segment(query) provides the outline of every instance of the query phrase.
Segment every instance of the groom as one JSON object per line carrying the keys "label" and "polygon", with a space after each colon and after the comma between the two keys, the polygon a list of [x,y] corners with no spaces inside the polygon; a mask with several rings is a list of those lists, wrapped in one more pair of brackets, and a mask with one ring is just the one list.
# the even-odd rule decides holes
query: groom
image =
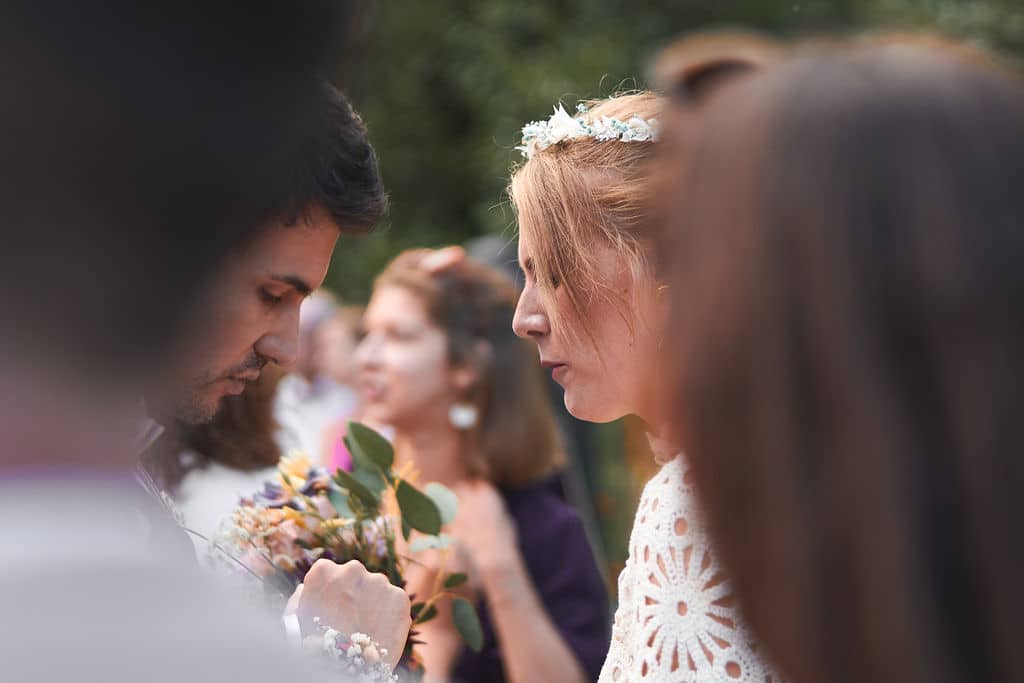
{"label": "groom", "polygon": [[[202,303],[189,325],[179,362],[170,365],[169,390],[164,399],[148,401],[161,421],[169,419],[188,425],[213,420],[225,395],[242,393],[268,363],[287,368],[296,360],[300,304],[323,283],[339,235],[370,230],[382,217],[388,205],[377,162],[363,123],[342,94],[324,82],[313,105],[314,120],[321,124],[302,142],[293,173],[289,173],[285,208],[233,248],[224,266],[208,286]],[[373,603],[351,592],[353,586],[381,581],[381,575],[369,576],[359,565],[343,567],[321,561],[308,574],[297,605],[300,615],[317,616],[341,626],[356,621],[360,630],[373,632],[397,657],[409,628],[407,598],[384,584],[372,586],[379,593]],[[160,462],[142,455],[151,468],[160,470]],[[159,434],[152,425],[147,432]]]}
{"label": "groom", "polygon": [[172,372],[177,389],[173,404],[158,406],[164,413],[190,425],[212,420],[225,395],[241,393],[247,384],[256,380],[267,363],[288,367],[296,360],[300,303],[322,284],[339,234],[364,232],[372,228],[385,213],[387,202],[375,155],[361,121],[344,97],[334,87],[324,83],[312,114],[317,126],[300,143],[300,155],[287,179],[286,199],[280,211],[233,249],[225,267],[207,289],[209,296],[192,324],[191,343],[183,350],[183,363]]}
{"label": "groom", "polygon": [[[136,514],[149,506],[128,474],[138,455],[134,447],[142,394],[158,406],[181,406],[200,419],[262,363],[288,361],[292,297],[319,283],[343,220],[329,200],[319,201],[316,151],[328,127],[322,80],[344,21],[337,2],[249,3],[241,14],[234,2],[35,2],[12,0],[0,7],[0,92],[0,215],[5,224],[0,260],[0,303],[5,321],[0,343],[0,573],[0,667],[12,681],[270,681],[304,676],[279,649],[279,636],[208,584],[162,542],[176,531],[160,512]],[[313,574],[303,596],[323,619],[378,636],[372,620],[408,613],[408,601],[382,579],[348,566],[326,566]],[[200,357],[207,366],[187,376],[202,378],[188,400],[159,400]],[[230,338],[201,344],[209,320],[232,328]],[[349,186],[353,179],[333,175],[338,185]],[[236,299],[244,289],[260,300]]]}

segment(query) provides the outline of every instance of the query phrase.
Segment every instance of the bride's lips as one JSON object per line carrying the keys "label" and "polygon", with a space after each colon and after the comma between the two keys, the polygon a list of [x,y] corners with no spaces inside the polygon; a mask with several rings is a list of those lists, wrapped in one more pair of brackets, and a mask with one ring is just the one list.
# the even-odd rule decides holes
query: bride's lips
{"label": "bride's lips", "polygon": [[552,378],[561,384],[561,378],[564,376],[568,369],[568,365],[564,363],[556,361],[542,361],[541,364],[544,369],[551,370]]}

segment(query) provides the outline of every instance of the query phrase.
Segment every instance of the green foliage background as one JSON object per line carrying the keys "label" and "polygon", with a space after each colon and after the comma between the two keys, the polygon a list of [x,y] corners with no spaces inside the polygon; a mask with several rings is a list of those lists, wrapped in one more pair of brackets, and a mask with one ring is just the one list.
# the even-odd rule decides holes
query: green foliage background
{"label": "green foliage background", "polygon": [[[523,122],[546,117],[556,101],[608,95],[623,89],[643,88],[646,65],[659,48],[684,33],[721,28],[753,29],[788,38],[818,31],[845,32],[879,29],[925,29],[975,41],[1019,57],[1024,56],[1024,0],[378,0],[367,7],[361,42],[356,44],[339,79],[369,127],[393,202],[389,220],[368,238],[341,238],[326,285],[352,303],[366,300],[374,275],[402,248],[460,243],[479,234],[504,234],[514,239],[513,215],[503,195],[509,171],[519,156],[513,152]],[[599,453],[593,453],[593,494],[603,547],[613,581],[624,559],[629,528],[644,475],[638,464],[648,463],[638,428],[626,421],[598,427]]]}
{"label": "green foliage background", "polygon": [[361,41],[354,47],[341,81],[368,125],[394,202],[389,220],[372,237],[342,240],[326,285],[351,301],[365,300],[374,274],[402,248],[456,243],[479,234],[511,232],[513,218],[503,194],[522,123],[547,116],[556,100],[607,95],[624,88],[644,87],[645,65],[660,46],[683,33],[725,27],[750,28],[781,36],[878,28],[927,28],[1024,56],[1024,0],[428,0],[376,0],[366,8]]}

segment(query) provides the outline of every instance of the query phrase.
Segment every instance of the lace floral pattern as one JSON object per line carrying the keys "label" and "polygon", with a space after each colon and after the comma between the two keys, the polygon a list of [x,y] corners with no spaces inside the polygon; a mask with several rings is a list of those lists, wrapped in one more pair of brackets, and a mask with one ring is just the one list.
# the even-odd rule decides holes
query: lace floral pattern
{"label": "lace floral pattern", "polygon": [[710,550],[706,529],[697,511],[696,500],[682,457],[671,459],[644,488],[632,531],[627,562],[618,580],[619,598],[610,650],[598,683],[705,683],[714,681],[771,683],[778,680],[760,660],[747,630],[740,624],[733,595]]}

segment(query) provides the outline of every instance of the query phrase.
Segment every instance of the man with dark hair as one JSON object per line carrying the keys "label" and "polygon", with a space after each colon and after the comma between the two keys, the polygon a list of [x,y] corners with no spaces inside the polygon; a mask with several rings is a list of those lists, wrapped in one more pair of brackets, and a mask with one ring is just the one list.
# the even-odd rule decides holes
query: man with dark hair
{"label": "man with dark hair", "polygon": [[[357,125],[336,125],[348,107],[325,105],[323,82],[347,19],[339,0],[305,0],[299,3],[254,3],[106,0],[90,2],[10,0],[0,4],[0,204],[5,228],[0,253],[0,307],[5,321],[0,346],[0,600],[0,666],[7,680],[195,682],[304,680],[302,672],[259,618],[204,581],[171,547],[180,532],[140,491],[130,473],[137,460],[142,395],[159,402],[179,372],[202,355],[188,352],[221,330],[202,326],[208,320],[244,326],[249,339],[207,342],[224,365],[208,364],[210,377],[227,374],[220,387],[199,392],[198,407],[209,405],[254,371],[250,357],[288,362],[293,298],[320,284],[339,228],[365,228],[384,207],[369,145],[348,145],[345,137],[365,135]],[[378,625],[407,633],[409,600],[385,580],[353,564],[320,566],[306,586],[307,597],[324,597],[324,620],[385,638]],[[352,151],[352,162],[339,163],[332,149]]]}
{"label": "man with dark hair", "polygon": [[341,233],[361,232],[373,228],[386,210],[387,202],[375,156],[362,122],[342,94],[330,85],[323,85],[316,105],[313,128],[299,147],[300,157],[285,182],[290,190],[282,211],[233,251],[229,265],[210,286],[211,297],[193,322],[192,343],[184,350],[182,367],[175,368],[175,375],[182,377],[172,408],[153,406],[158,410],[190,425],[212,420],[224,395],[241,393],[247,383],[255,380],[267,362],[288,367],[297,357],[299,306],[323,281],[334,245]]}

